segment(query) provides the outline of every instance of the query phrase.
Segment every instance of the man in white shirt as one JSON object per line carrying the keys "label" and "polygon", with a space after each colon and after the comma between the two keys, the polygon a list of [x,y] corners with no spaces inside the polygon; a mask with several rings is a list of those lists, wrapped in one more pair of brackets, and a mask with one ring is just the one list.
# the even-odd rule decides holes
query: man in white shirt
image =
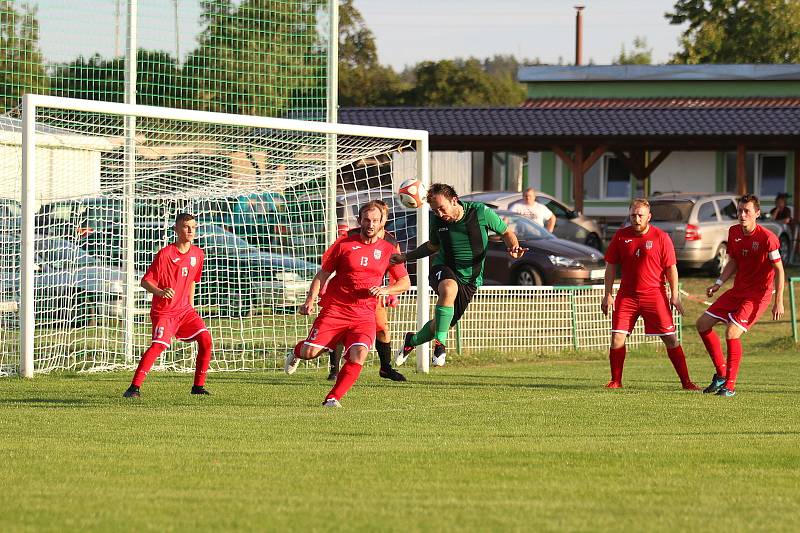
{"label": "man in white shirt", "polygon": [[536,202],[536,196],[534,188],[527,188],[523,193],[523,197],[522,201],[515,202],[511,207],[511,211],[526,217],[543,226],[552,233],[556,222],[556,218],[552,211],[543,204]]}

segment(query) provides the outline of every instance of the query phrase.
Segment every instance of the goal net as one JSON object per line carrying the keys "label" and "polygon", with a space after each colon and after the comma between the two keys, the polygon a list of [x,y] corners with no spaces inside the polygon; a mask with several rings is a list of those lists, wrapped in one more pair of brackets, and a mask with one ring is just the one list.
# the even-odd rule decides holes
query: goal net
{"label": "goal net", "polygon": [[[26,95],[23,113],[0,118],[0,271],[0,369],[8,374],[21,366],[23,375],[56,370],[93,371],[133,367],[150,341],[149,294],[138,285],[157,250],[174,240],[172,227],[177,212],[192,212],[199,223],[195,243],[205,251],[205,264],[194,302],[214,338],[213,371],[281,367],[285,351],[306,336],[311,320],[296,313],[320,264],[321,253],[341,231],[355,226],[358,206],[373,198],[387,201],[391,213],[386,227],[396,235],[403,250],[417,246],[418,236],[428,237],[425,211],[402,208],[393,192],[401,180],[414,175],[427,182],[427,132],[275,119]],[[187,371],[194,366],[195,344],[174,342],[156,367]]]}

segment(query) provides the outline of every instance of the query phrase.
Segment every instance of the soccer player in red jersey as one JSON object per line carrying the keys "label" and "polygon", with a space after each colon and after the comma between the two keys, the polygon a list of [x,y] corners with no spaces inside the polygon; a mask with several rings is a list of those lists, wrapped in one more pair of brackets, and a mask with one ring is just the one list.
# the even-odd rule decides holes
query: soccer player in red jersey
{"label": "soccer player in red jersey", "polygon": [[204,387],[207,372],[212,355],[212,339],[202,319],[194,309],[195,284],[200,281],[204,259],[204,252],[192,243],[196,233],[196,222],[193,215],[181,212],[176,218],[174,229],[176,233],[175,242],[161,249],[156,255],[141,282],[141,286],[153,295],[151,307],[152,337],[151,345],[142,356],[130,386],[122,396],[129,397],[140,397],[140,388],[156,359],[168,348],[173,337],[186,341],[195,341],[198,345],[195,375],[191,394],[205,395],[210,394]]}
{"label": "soccer player in red jersey", "polygon": [[[386,216],[379,203],[372,201],[360,207],[358,220],[360,228],[359,234],[346,236],[337,240],[325,254],[325,260],[313,280],[304,304],[300,307],[300,313],[307,315],[313,312],[320,289],[331,278],[321,302],[322,310],[316,318],[306,339],[300,342],[287,355],[284,369],[289,374],[294,373],[301,359],[312,359],[318,357],[324,350],[333,351],[340,341],[345,347],[345,362],[338,374],[335,383],[322,404],[327,407],[341,407],[339,401],[356,381],[376,337],[376,324],[375,315],[378,297],[400,294],[408,289],[410,285],[408,273],[403,265],[390,265],[389,260],[396,247],[379,237],[386,222]],[[386,287],[382,286],[383,279],[388,270],[396,281]]]}
{"label": "soccer player in red jersey", "polygon": [[[779,240],[774,234],[756,223],[760,213],[760,205],[757,196],[747,194],[739,199],[737,209],[739,224],[730,227],[727,242],[727,253],[730,258],[716,282],[706,289],[709,297],[719,290],[728,279],[735,275],[733,287],[721,295],[697,320],[696,327],[715,367],[715,373],[710,384],[703,392],[728,397],[734,396],[737,377],[742,355],[741,336],[753,326],[769,305],[774,292],[775,297],[772,313],[773,320],[779,320],[784,314],[783,298],[784,284],[784,273],[779,250]],[[721,344],[712,327],[719,322],[726,322],[727,363],[723,356]]]}
{"label": "soccer player in red jersey", "polygon": [[[680,379],[683,390],[700,390],[690,379],[683,350],[678,340],[671,310],[674,306],[683,315],[678,286],[678,276],[674,247],[669,236],[658,228],[649,224],[651,217],[649,201],[641,198],[631,201],[629,212],[630,226],[617,230],[606,252],[605,291],[601,305],[604,314],[612,313],[611,345],[609,354],[611,378],[607,388],[621,388],[626,349],[625,344],[626,338],[632,331],[639,317],[643,317],[646,335],[659,335],[666,346],[668,356]],[[615,300],[612,294],[617,265],[621,265],[622,273],[620,287]],[[666,279],[670,286],[671,299],[667,297],[664,285]]]}
{"label": "soccer player in red jersey", "polygon": [[[398,304],[395,296],[388,296],[377,300],[375,320],[376,320],[376,335],[375,346],[380,362],[379,377],[395,381],[407,381],[404,375],[391,366],[391,334],[388,322],[387,307],[394,307]],[[343,346],[339,343],[330,357],[330,372],[327,380],[336,380]],[[395,237],[384,229],[380,233],[379,237],[387,241],[395,247],[396,254],[401,252]],[[343,237],[356,235],[361,232],[359,227],[345,232]],[[385,202],[376,200],[381,206],[387,219],[389,210]],[[396,281],[391,275],[390,269],[390,281]],[[323,255],[323,263],[325,260],[325,255]],[[324,294],[324,287],[322,293]]]}

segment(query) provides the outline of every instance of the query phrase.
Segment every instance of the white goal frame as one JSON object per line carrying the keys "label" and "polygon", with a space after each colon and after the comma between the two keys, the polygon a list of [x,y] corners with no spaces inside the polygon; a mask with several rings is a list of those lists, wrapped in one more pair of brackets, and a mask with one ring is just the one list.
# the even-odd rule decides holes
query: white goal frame
{"label": "white goal frame", "polygon": [[[257,128],[264,128],[331,135],[332,140],[338,135],[400,139],[414,142],[417,161],[417,178],[427,187],[430,183],[428,131],[400,129],[239,115],[56,97],[43,95],[25,94],[22,100],[21,262],[20,327],[20,375],[29,378],[34,376],[34,344],[36,324],[34,310],[34,260],[36,180],[36,123],[37,109],[47,108],[81,112],[98,113],[128,117],[125,148],[126,161],[134,161],[135,122],[138,117],[146,118],[208,123]],[[132,252],[132,239],[128,239],[126,294],[126,338],[133,339],[133,289],[136,283]],[[430,302],[429,291],[420,289],[416,304],[418,329],[429,320]],[[417,244],[421,245],[428,240],[428,209],[422,208],[417,211]],[[424,373],[429,371],[429,347],[427,343],[417,348],[417,370]],[[424,259],[417,262],[417,283],[426,290],[429,266],[428,261]],[[125,230],[126,234],[133,235],[132,209]],[[335,237],[336,217],[327,217],[333,226],[327,233]],[[335,194],[336,181],[330,180],[329,186]],[[133,361],[134,353],[126,354],[126,359]],[[126,349],[132,352],[134,344],[129,342]],[[134,176],[131,170],[129,178],[132,185]],[[335,151],[335,141],[328,146]],[[329,208],[335,213],[335,205]]]}

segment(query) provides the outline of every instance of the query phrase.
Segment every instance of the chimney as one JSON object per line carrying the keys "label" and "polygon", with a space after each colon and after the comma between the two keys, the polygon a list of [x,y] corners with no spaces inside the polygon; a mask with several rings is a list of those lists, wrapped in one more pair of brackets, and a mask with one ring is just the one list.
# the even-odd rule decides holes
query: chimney
{"label": "chimney", "polygon": [[576,11],[576,32],[575,36],[576,40],[575,49],[575,65],[578,66],[582,64],[582,17],[582,12],[586,6],[578,5],[574,6]]}

